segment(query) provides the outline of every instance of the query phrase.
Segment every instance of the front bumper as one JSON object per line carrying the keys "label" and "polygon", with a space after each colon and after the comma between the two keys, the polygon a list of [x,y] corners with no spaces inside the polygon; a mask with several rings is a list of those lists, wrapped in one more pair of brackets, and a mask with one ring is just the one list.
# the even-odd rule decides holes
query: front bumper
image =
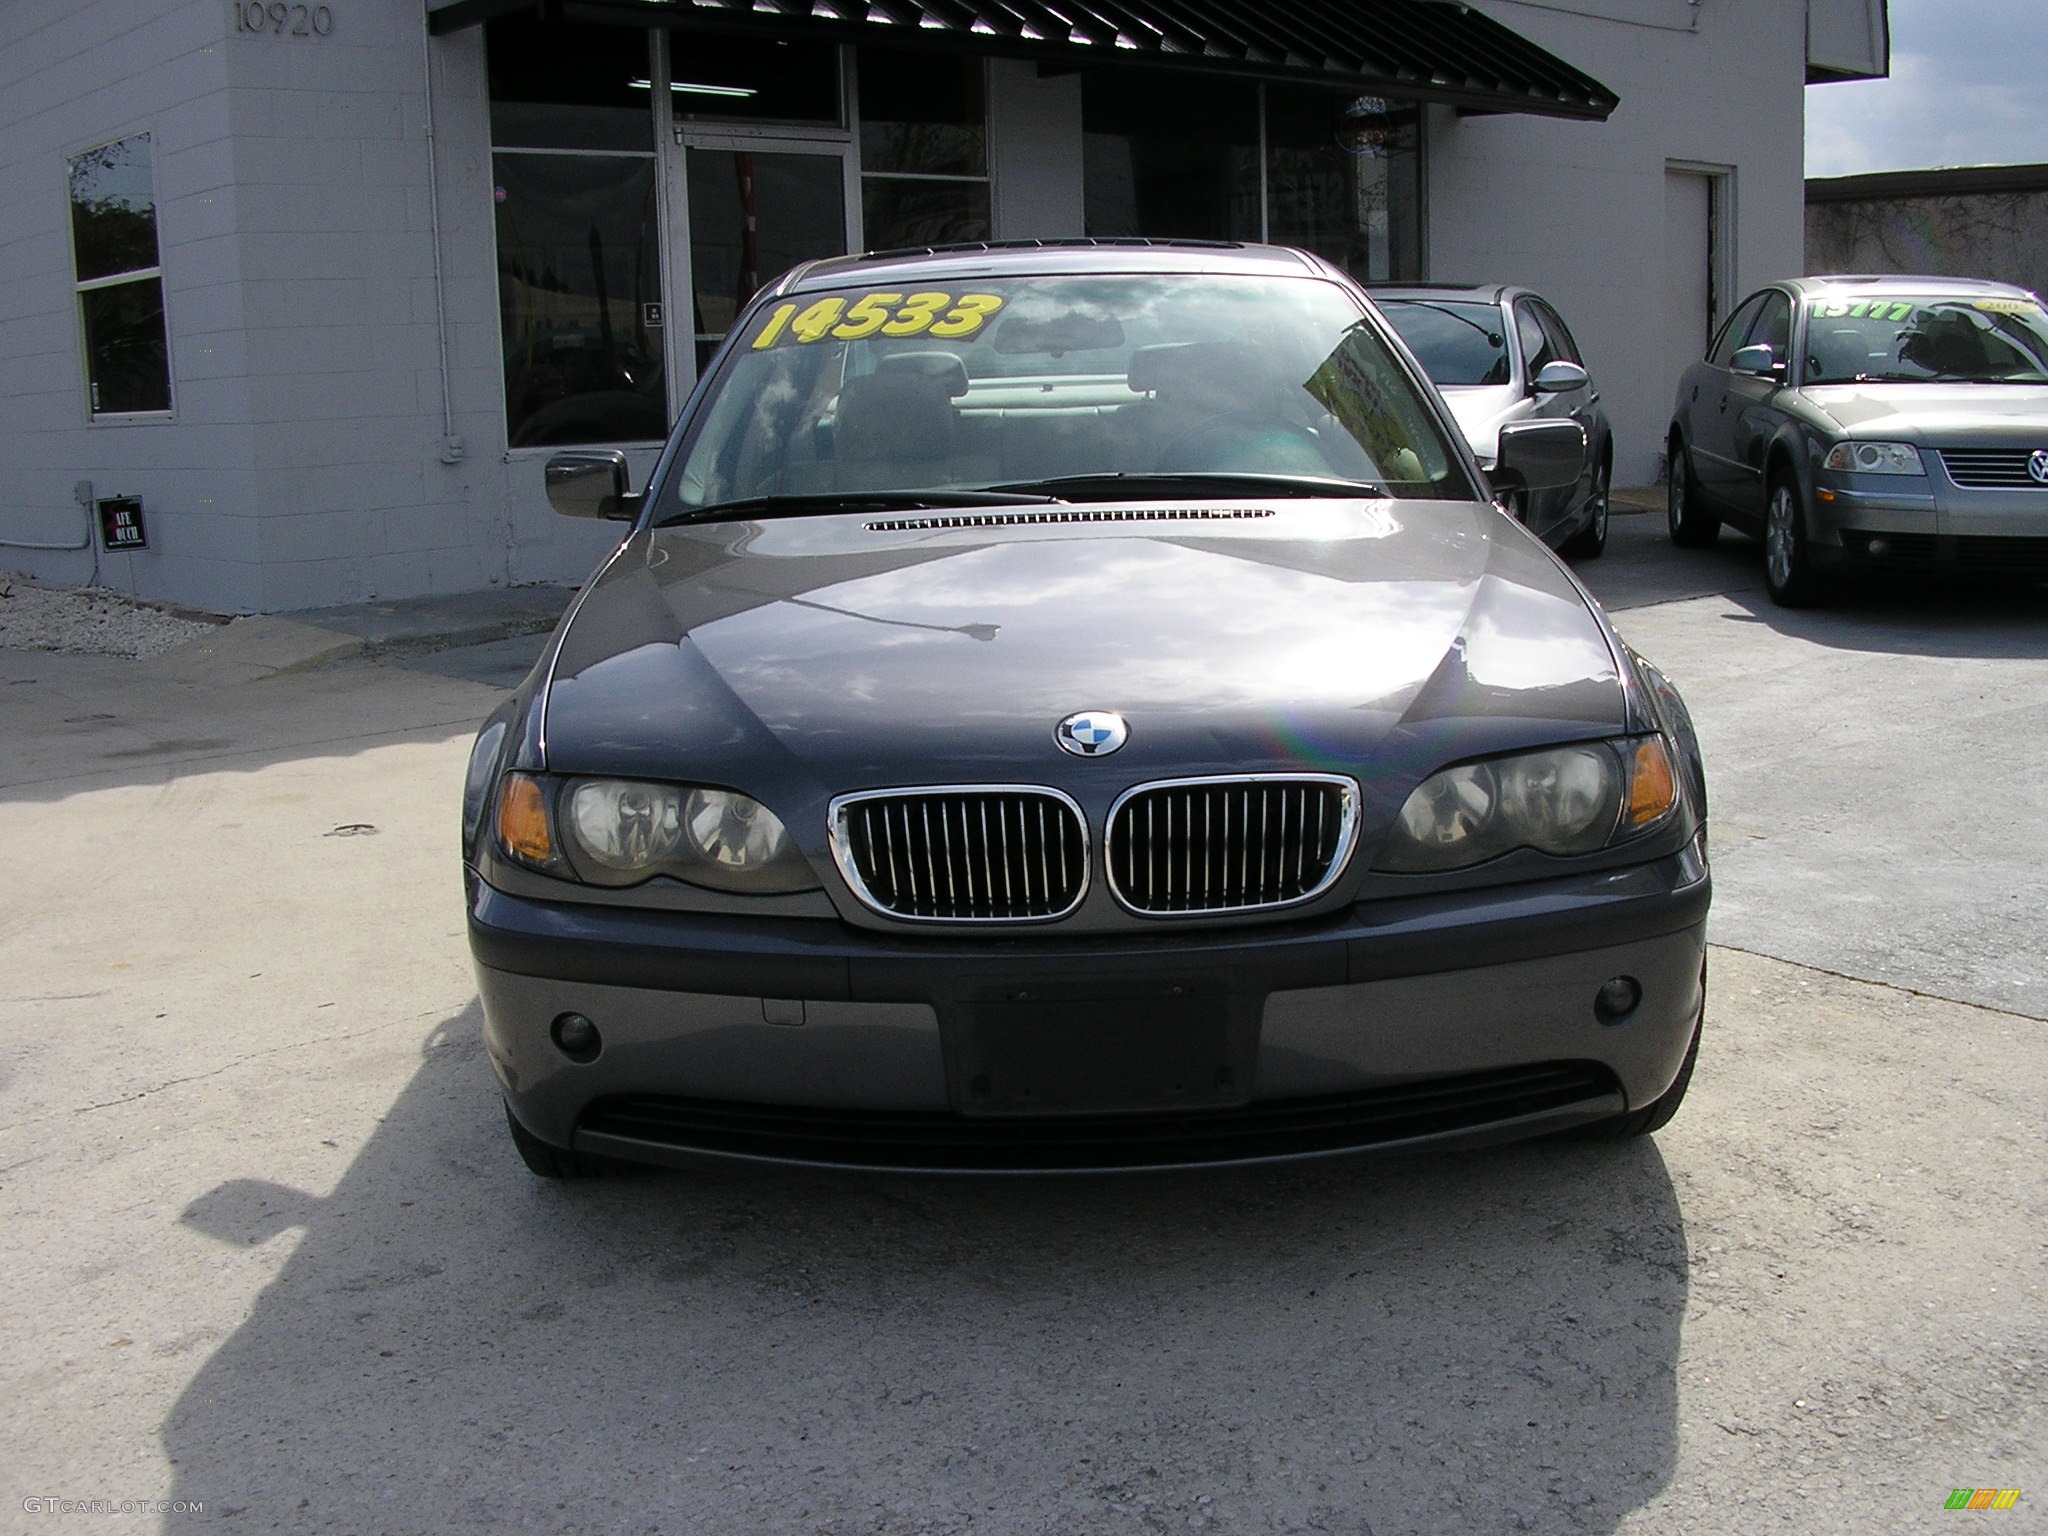
{"label": "front bumper", "polygon": [[[720,1156],[886,1168],[1046,1169],[1174,1166],[1526,1135],[1605,1117],[1653,1101],[1674,1081],[1700,1016],[1709,876],[1700,844],[1639,867],[1501,889],[1361,904],[1329,918],[1275,926],[1060,938],[867,934],[832,921],[737,919],[527,901],[471,879],[470,929],[492,1063],[518,1120],[546,1142],[653,1162]],[[570,1011],[595,1021],[604,1043],[595,1061],[573,1062],[552,1042],[552,1021]],[[1594,994],[1617,975],[1637,981],[1642,1001],[1617,1024],[1596,1016]]]}

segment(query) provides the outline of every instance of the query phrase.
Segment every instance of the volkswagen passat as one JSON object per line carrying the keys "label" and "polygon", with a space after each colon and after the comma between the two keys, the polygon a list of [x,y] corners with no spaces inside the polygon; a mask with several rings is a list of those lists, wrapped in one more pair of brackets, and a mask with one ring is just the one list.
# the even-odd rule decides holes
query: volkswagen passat
{"label": "volkswagen passat", "polygon": [[1663,1124],[1685,1091],[1702,1018],[1706,872],[1703,775],[1684,707],[1545,548],[1492,503],[1498,490],[1569,485],[1584,469],[1584,433],[1569,421],[1506,427],[1488,485],[1434,394],[1341,272],[1292,250],[1129,243],[902,253],[813,263],[775,282],[742,312],[640,494],[616,454],[560,454],[546,470],[557,509],[631,525],[561,623],[536,670],[478,735],[464,801],[468,913],[490,1051],[520,1154],[543,1176],[714,1156],[898,1169],[1060,1170],[1259,1160],[1573,1129],[1625,1136]]}
{"label": "volkswagen passat", "polygon": [[1679,383],[1668,447],[1671,538],[1685,547],[1711,544],[1724,521],[1763,537],[1767,588],[1775,601],[1796,606],[1822,599],[1835,576],[1859,569],[2048,577],[2048,315],[2035,295],[2005,284],[1935,277],[1813,277],[1773,285],[1746,299]]}

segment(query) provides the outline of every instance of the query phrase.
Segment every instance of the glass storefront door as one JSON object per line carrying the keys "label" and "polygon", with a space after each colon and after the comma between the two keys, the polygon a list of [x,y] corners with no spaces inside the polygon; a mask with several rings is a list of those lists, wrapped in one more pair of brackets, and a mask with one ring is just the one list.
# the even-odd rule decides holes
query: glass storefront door
{"label": "glass storefront door", "polygon": [[843,254],[859,248],[854,219],[859,204],[848,192],[857,185],[857,167],[850,144],[714,137],[687,133],[683,150],[691,331],[696,369],[701,370],[745,303],[765,284],[802,261]]}

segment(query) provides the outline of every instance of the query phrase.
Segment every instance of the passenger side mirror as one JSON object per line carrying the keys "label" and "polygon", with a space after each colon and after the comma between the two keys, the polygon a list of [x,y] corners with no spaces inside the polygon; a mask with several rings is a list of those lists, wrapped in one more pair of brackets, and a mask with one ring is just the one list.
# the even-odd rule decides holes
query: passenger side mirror
{"label": "passenger side mirror", "polygon": [[1583,365],[1560,359],[1546,364],[1537,374],[1533,382],[1533,392],[1538,395],[1566,393],[1588,387],[1589,375]]}
{"label": "passenger side mirror", "polygon": [[1785,371],[1785,363],[1776,358],[1774,349],[1765,343],[1740,348],[1733,354],[1731,365],[1735,371],[1766,377],[1783,378]]}
{"label": "passenger side mirror", "polygon": [[1575,421],[1544,421],[1509,424],[1500,428],[1495,465],[1488,478],[1497,493],[1519,490],[1535,491],[1574,485],[1584,473],[1588,449],[1585,427]]}
{"label": "passenger side mirror", "polygon": [[639,513],[642,496],[629,492],[628,466],[624,453],[617,450],[590,450],[555,454],[546,463],[544,473],[546,493],[554,512],[567,517],[600,520],[632,521]]}

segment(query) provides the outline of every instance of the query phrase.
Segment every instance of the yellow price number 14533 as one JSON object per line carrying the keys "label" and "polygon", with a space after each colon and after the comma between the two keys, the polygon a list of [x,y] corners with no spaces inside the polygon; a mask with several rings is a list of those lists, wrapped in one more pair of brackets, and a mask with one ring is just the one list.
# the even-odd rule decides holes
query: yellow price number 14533
{"label": "yellow price number 14533", "polygon": [[1000,296],[982,293],[953,294],[929,291],[908,293],[870,292],[852,300],[837,295],[818,298],[804,308],[794,303],[779,304],[751,345],[753,350],[764,350],[786,342],[809,344],[828,340],[853,341],[873,336],[904,337],[927,335],[942,339],[959,339],[973,335],[1005,304]]}

